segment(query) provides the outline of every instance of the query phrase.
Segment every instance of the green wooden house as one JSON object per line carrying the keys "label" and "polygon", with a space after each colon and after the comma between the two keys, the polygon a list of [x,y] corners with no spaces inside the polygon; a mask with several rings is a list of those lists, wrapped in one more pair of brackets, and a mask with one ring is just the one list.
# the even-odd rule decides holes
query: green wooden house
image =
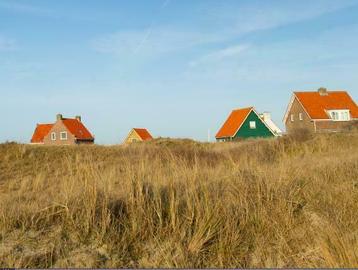
{"label": "green wooden house", "polygon": [[263,138],[274,137],[279,136],[281,131],[279,129],[266,114],[258,114],[253,107],[243,109],[233,110],[221,128],[216,135],[216,141],[230,141],[241,138],[256,138],[260,137]]}

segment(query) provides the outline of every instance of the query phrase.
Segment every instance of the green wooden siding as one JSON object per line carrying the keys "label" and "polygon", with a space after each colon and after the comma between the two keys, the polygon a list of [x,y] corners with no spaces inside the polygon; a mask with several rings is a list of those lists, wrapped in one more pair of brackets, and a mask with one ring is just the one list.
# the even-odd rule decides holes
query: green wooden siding
{"label": "green wooden siding", "polygon": [[[268,137],[272,137],[274,136],[270,129],[265,125],[254,111],[251,111],[249,115],[237,133],[234,139],[237,138],[263,137],[264,138]],[[256,123],[256,128],[251,130],[250,126],[250,121],[255,121]]]}

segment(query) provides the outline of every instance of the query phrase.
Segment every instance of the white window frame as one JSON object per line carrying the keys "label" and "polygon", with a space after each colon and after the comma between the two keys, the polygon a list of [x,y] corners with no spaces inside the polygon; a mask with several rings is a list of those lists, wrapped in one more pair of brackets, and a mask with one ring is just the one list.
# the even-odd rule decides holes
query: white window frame
{"label": "white window frame", "polygon": [[52,132],[51,135],[51,139],[52,141],[56,141],[56,132]]}
{"label": "white window frame", "polygon": [[328,112],[330,116],[332,121],[351,121],[350,114],[349,110],[329,110]]}
{"label": "white window frame", "polygon": [[250,121],[249,123],[250,129],[256,129],[256,121]]}
{"label": "white window frame", "polygon": [[290,118],[291,122],[294,122],[294,114],[291,114]]}
{"label": "white window frame", "polygon": [[302,121],[303,121],[303,113],[299,113],[299,120]]}
{"label": "white window frame", "polygon": [[[67,131],[64,131],[60,132],[60,140],[64,141],[67,140],[68,140],[68,136]],[[66,136],[63,136],[64,135]]]}

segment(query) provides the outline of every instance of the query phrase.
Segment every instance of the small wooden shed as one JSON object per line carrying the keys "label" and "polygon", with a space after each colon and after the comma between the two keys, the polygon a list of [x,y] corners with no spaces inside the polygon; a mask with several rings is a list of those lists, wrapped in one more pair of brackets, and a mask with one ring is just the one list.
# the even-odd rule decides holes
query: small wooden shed
{"label": "small wooden shed", "polygon": [[143,128],[133,128],[129,133],[124,142],[125,143],[141,142],[144,141],[152,140],[153,138],[152,136],[147,129]]}

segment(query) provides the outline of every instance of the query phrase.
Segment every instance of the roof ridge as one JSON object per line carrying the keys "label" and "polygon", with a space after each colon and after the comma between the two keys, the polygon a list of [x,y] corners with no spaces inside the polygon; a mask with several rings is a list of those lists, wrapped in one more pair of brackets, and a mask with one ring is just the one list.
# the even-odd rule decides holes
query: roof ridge
{"label": "roof ridge", "polygon": [[252,105],[251,107],[247,107],[243,108],[234,109],[231,111],[239,111],[251,109],[255,109],[254,108]]}
{"label": "roof ridge", "polygon": [[[348,93],[348,91],[346,90],[327,90],[328,93],[333,93],[337,92],[341,93],[343,92]],[[293,93],[319,93],[316,91],[293,91]]]}

